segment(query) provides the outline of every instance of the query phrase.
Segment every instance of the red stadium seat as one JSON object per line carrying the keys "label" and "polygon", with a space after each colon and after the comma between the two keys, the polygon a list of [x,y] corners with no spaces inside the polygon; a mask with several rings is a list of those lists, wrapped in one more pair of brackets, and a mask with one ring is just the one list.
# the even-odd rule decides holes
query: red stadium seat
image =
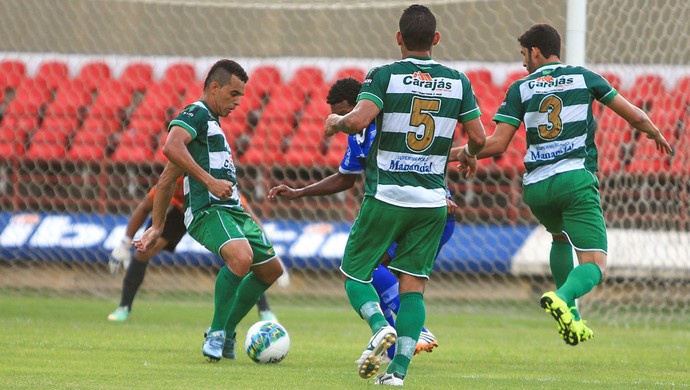
{"label": "red stadium seat", "polygon": [[135,130],[126,130],[121,136],[118,144],[111,158],[114,161],[122,163],[135,163],[150,162],[154,159],[153,138],[150,133],[142,132]]}
{"label": "red stadium seat", "polygon": [[346,67],[344,68],[340,68],[336,73],[334,78],[333,83],[338,80],[345,78],[353,78],[361,82],[363,82],[367,72],[363,69],[358,67]]}
{"label": "red stadium seat", "polygon": [[290,116],[295,116],[302,107],[306,99],[306,96],[304,90],[298,88],[294,88],[289,85],[281,85],[273,90],[268,102],[262,112],[262,116],[267,112],[275,114],[279,116],[280,113]]}
{"label": "red stadium seat", "polygon": [[83,123],[81,131],[86,131],[96,133],[100,133],[108,135],[114,134],[120,131],[120,122],[115,119],[93,118],[88,118]]}
{"label": "red stadium seat", "polygon": [[7,106],[4,115],[13,116],[31,116],[37,119],[51,98],[51,92],[41,79],[27,79],[22,81],[16,91],[14,98]]}
{"label": "red stadium seat", "polygon": [[162,122],[166,120],[166,113],[175,109],[180,105],[180,95],[170,84],[162,83],[153,83],[147,90],[143,99],[132,113],[132,119],[156,119]]}
{"label": "red stadium seat", "polygon": [[102,83],[111,79],[111,71],[109,65],[102,61],[92,61],[84,64],[80,69],[75,79],[83,82],[89,92],[97,91]]}
{"label": "red stadium seat", "polygon": [[89,117],[108,118],[113,118],[123,120],[125,119],[127,110],[130,106],[132,102],[132,94],[129,88],[118,80],[106,80],[100,85],[98,95],[93,103],[88,110]]}
{"label": "red stadium seat", "polygon": [[40,127],[40,130],[47,130],[51,132],[56,132],[64,134],[69,136],[74,130],[78,128],[79,122],[77,118],[61,117],[46,117]]}
{"label": "red stadium seat", "polygon": [[304,109],[300,117],[301,119],[316,120],[325,121],[326,117],[331,113],[330,105],[326,102],[325,98],[320,98],[316,99],[311,99]]}
{"label": "red stadium seat", "polygon": [[193,64],[182,62],[180,63],[174,63],[168,66],[163,76],[160,81],[160,83],[166,83],[174,87],[178,94],[182,95],[189,84],[198,82],[196,78],[196,72]]}
{"label": "red stadium seat", "polygon": [[151,65],[146,63],[135,62],[127,65],[123,71],[119,78],[120,83],[131,93],[136,91],[140,92],[144,92],[153,81],[153,70]]}
{"label": "red stadium seat", "polygon": [[490,70],[486,69],[472,69],[465,71],[465,73],[469,79],[476,94],[480,91],[484,92],[493,90],[494,85],[492,75]]}
{"label": "red stadium seat", "polygon": [[186,86],[183,99],[182,101],[184,106],[188,105],[200,99],[203,92],[203,84],[200,82],[191,82]]}
{"label": "red stadium seat", "polygon": [[19,85],[26,75],[26,66],[23,61],[11,60],[0,61],[0,90],[11,89],[16,89]]}
{"label": "red stadium seat", "polygon": [[65,80],[58,88],[53,102],[49,104],[46,113],[46,117],[72,117],[76,118],[91,102],[91,94],[84,82],[79,80]]}
{"label": "red stadium seat", "polygon": [[0,125],[0,158],[5,158],[13,156],[20,156],[24,154],[26,142],[27,142],[29,134],[33,131],[36,126],[36,118],[30,117],[5,117]]}
{"label": "red stadium seat", "polygon": [[108,143],[108,134],[104,132],[98,132],[90,131],[90,129],[84,128],[78,131],[77,131],[72,140],[70,149],[67,153],[68,158],[78,161],[101,161],[105,156]]}
{"label": "red stadium seat", "polygon": [[277,137],[261,135],[256,134],[252,137],[247,150],[240,159],[241,162],[254,166],[271,165],[285,165],[285,158],[284,158],[286,146],[285,139]]}
{"label": "red stadium seat", "polygon": [[313,94],[318,94],[318,91],[328,88],[325,84],[324,79],[323,71],[321,68],[313,66],[305,66],[297,69],[291,78],[288,84],[292,89],[301,91],[303,95],[310,96]]}
{"label": "red stadium seat", "polygon": [[280,87],[283,83],[280,71],[277,67],[270,65],[262,65],[255,68],[249,76],[249,81],[246,86],[245,95],[242,99],[241,107],[244,106],[243,109],[249,111],[260,109],[268,99],[274,89]]}
{"label": "red stadium seat", "polygon": [[309,138],[304,138],[297,135],[290,141],[289,146],[284,156],[286,165],[296,167],[309,167],[326,165],[326,157],[322,152],[326,147],[320,142],[315,142]]}
{"label": "red stadium seat", "polygon": [[150,137],[155,137],[159,136],[164,132],[166,132],[165,123],[154,119],[132,119],[126,127],[126,132],[133,132],[143,134],[145,134]]}
{"label": "red stadium seat", "polygon": [[51,160],[65,158],[68,140],[68,133],[59,131],[55,131],[51,128],[40,128],[35,132],[31,138],[30,145],[26,153],[27,157],[39,160]]}
{"label": "red stadium seat", "polygon": [[221,127],[229,140],[242,136],[248,133],[249,129],[246,118],[239,114],[239,116],[234,110],[231,114],[225,117],[221,117],[220,120]]}
{"label": "red stadium seat", "polygon": [[504,81],[501,85],[500,90],[500,95],[502,99],[505,94],[508,89],[512,83],[518,80],[527,76],[528,74],[527,70],[523,68],[524,69],[515,70],[508,72]]}
{"label": "red stadium seat", "polygon": [[663,77],[653,74],[644,74],[636,77],[632,86],[624,96],[632,103],[646,111],[650,111],[653,107],[656,101],[666,93]]}
{"label": "red stadium seat", "polygon": [[34,78],[42,80],[48,88],[52,91],[56,90],[63,82],[69,79],[69,69],[66,63],[59,61],[45,61],[40,64]]}
{"label": "red stadium seat", "polygon": [[343,133],[337,133],[337,134],[327,139],[327,149],[325,157],[326,159],[326,165],[330,167],[337,167],[341,162],[345,152],[347,148],[347,134]]}
{"label": "red stadium seat", "polygon": [[271,138],[276,138],[283,139],[291,136],[294,134],[295,128],[292,118],[280,117],[272,117],[268,118],[262,117],[262,120],[258,124],[254,130],[254,137]]}
{"label": "red stadium seat", "polygon": [[163,152],[163,148],[167,139],[168,133],[166,132],[161,135],[161,136],[158,140],[157,146],[155,151],[154,154],[154,161],[163,164],[167,163],[167,158],[164,154]]}
{"label": "red stadium seat", "polygon": [[633,157],[630,163],[626,168],[627,172],[637,175],[659,174],[660,173],[669,172],[671,168],[671,160],[668,156],[656,150],[656,143],[643,137],[636,143]]}

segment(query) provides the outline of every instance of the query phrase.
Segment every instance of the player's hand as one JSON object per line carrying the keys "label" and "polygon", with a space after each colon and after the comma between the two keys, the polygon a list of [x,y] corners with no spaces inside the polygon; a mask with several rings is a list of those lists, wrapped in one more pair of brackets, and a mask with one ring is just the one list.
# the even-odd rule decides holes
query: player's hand
{"label": "player's hand", "polygon": [[129,237],[124,237],[122,241],[114,248],[109,257],[109,269],[110,273],[114,275],[119,271],[120,266],[124,264],[124,268],[127,269],[131,260],[131,254],[132,242]]}
{"label": "player's hand", "polygon": [[673,155],[673,150],[672,148],[661,132],[657,130],[656,132],[651,134],[647,133],[647,138],[651,139],[655,141],[657,150],[663,153]]}
{"label": "player's hand", "polygon": [[270,200],[274,200],[278,197],[283,197],[289,200],[295,199],[299,197],[298,191],[284,184],[279,185],[274,187],[269,190],[267,197]]}
{"label": "player's hand", "polygon": [[458,165],[458,169],[465,178],[469,178],[473,176],[476,172],[477,168],[477,160],[476,156],[471,156],[466,153],[465,148],[461,148],[457,156]]}
{"label": "player's hand", "polygon": [[455,214],[457,210],[457,205],[452,199],[448,198],[446,198],[447,208],[447,212],[450,216],[450,214]]}
{"label": "player's hand", "polygon": [[133,240],[133,243],[136,249],[141,252],[145,252],[154,246],[156,242],[160,237],[163,231],[157,229],[152,226],[146,230],[142,236],[138,239]]}
{"label": "player's hand", "polygon": [[325,135],[328,137],[332,136],[339,132],[340,131],[336,128],[340,120],[341,116],[336,114],[330,114],[327,118],[325,122]]}
{"label": "player's hand", "polygon": [[233,193],[233,188],[234,186],[232,182],[225,180],[219,179],[215,179],[209,184],[208,188],[209,192],[215,196],[219,199],[227,199],[231,197]]}

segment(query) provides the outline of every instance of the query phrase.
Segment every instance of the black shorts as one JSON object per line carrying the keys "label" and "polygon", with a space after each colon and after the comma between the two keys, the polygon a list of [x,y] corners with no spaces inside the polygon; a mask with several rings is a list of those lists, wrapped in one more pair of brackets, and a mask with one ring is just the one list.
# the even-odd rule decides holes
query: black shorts
{"label": "black shorts", "polygon": [[[186,232],[186,228],[184,224],[184,215],[177,207],[170,207],[167,212],[166,220],[161,237],[167,241],[168,245],[162,249],[173,253],[176,247]],[[147,228],[152,226],[152,222],[150,219]]]}

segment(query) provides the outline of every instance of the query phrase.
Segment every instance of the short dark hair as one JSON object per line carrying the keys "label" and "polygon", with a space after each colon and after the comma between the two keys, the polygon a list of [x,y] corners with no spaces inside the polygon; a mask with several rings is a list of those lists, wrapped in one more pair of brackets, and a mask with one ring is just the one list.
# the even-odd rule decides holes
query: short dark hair
{"label": "short dark hair", "polygon": [[214,80],[222,86],[230,83],[233,74],[245,83],[248,81],[248,76],[244,69],[235,61],[227,59],[223,59],[218,61],[212,66],[207,75],[204,85],[204,90],[206,90]]}
{"label": "short dark hair", "polygon": [[548,24],[538,24],[533,26],[524,33],[518,38],[518,41],[522,47],[529,49],[535,47],[539,49],[544,57],[548,58],[549,56],[554,55],[560,58],[561,46],[561,37],[558,31],[552,26]]}
{"label": "short dark hair", "polygon": [[350,105],[355,106],[358,94],[359,94],[362,84],[357,80],[353,78],[344,78],[336,81],[329,90],[326,100],[329,105],[333,105],[346,100]]}
{"label": "short dark hair", "polygon": [[433,44],[434,37],[436,32],[436,18],[426,6],[416,4],[410,6],[404,10],[399,21],[399,30],[406,48],[411,51],[421,51],[430,49]]}

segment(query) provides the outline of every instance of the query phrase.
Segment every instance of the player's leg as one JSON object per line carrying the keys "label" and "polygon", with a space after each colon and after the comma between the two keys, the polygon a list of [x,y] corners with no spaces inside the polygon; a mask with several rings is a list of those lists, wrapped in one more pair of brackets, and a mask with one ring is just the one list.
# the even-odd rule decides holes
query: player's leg
{"label": "player's leg", "polygon": [[266,294],[262,294],[259,299],[256,305],[258,312],[259,320],[264,321],[277,321],[277,317],[275,315],[271,310],[269,302]]}
{"label": "player's leg", "polygon": [[407,375],[407,371],[425,321],[426,312],[423,294],[428,277],[432,270],[446,221],[446,207],[439,208],[408,210],[405,216],[398,216],[405,229],[404,235],[399,238],[396,253],[389,266],[390,271],[398,272],[399,278],[400,304],[396,319],[397,338],[395,355],[386,372],[402,380]]}
{"label": "player's leg", "polygon": [[[381,357],[391,345],[395,342],[396,336],[395,328],[389,325],[385,318],[380,306],[380,300],[375,288],[371,284],[372,272],[390,244],[395,240],[404,227],[397,223],[397,216],[401,214],[403,209],[398,207],[389,205],[370,197],[366,197],[363,202],[358,217],[353,226],[348,240],[340,269],[346,277],[345,288],[350,303],[359,316],[367,322],[372,334],[366,347],[357,361],[359,374],[362,378],[368,378],[374,375],[380,367]],[[386,230],[380,227],[386,225]]]}
{"label": "player's leg", "polygon": [[[526,201],[534,214],[552,234],[563,233],[576,250],[584,248],[597,258],[604,254],[603,266],[605,264],[606,232],[598,196],[598,182],[592,174],[583,170],[563,173],[538,183],[526,186],[524,192]],[[595,270],[588,265],[582,269],[574,268],[564,276],[565,272],[569,267],[566,263],[572,262],[572,254],[565,253],[570,246],[565,246],[555,250],[557,256],[560,250],[561,262],[555,261],[563,268],[556,270],[558,276],[554,275],[554,279],[558,278],[561,285],[555,290],[542,295],[541,304],[556,320],[561,334],[567,344],[573,345],[592,337],[593,333],[579,318],[579,313],[570,309],[575,306],[576,299],[592,289],[601,279],[600,267],[594,264]]]}
{"label": "player's leg", "polygon": [[168,240],[161,236],[154,246],[150,248],[145,252],[135,251],[131,262],[127,268],[123,279],[121,297],[119,306],[108,316],[108,320],[116,322],[122,322],[128,319],[132,309],[134,299],[144,279],[145,275],[150,259],[169,245]]}
{"label": "player's leg", "polygon": [[234,358],[234,342],[237,324],[243,319],[264,293],[283,273],[282,263],[276,255],[271,243],[265,235],[262,229],[245,213],[232,213],[233,216],[238,226],[242,226],[242,231],[247,239],[252,251],[252,264],[250,272],[244,277],[238,289],[230,311],[224,324],[224,330],[228,338],[223,349],[223,357]]}
{"label": "player's leg", "polygon": [[202,217],[196,219],[189,227],[188,231],[191,236],[210,251],[219,255],[225,264],[220,270],[216,278],[214,293],[214,312],[210,328],[206,332],[202,352],[211,362],[221,360],[226,335],[224,329],[239,287],[244,277],[249,271],[253,256],[250,244],[227,210],[223,209],[212,209]]}

